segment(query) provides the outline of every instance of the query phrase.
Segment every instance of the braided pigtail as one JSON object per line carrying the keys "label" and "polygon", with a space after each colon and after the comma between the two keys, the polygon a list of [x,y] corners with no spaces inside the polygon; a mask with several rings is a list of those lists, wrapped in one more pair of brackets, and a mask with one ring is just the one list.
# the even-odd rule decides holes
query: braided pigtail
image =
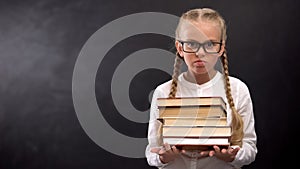
{"label": "braided pigtail", "polygon": [[232,120],[231,125],[233,130],[232,131],[231,140],[230,138],[231,145],[237,145],[241,147],[242,147],[242,139],[244,135],[243,128],[243,120],[239,113],[237,111],[234,104],[233,98],[231,92],[230,82],[229,80],[228,61],[226,51],[225,51],[221,57],[221,60],[223,65],[223,69],[225,84],[226,96],[230,107],[232,111]]}
{"label": "braided pigtail", "polygon": [[172,78],[172,82],[169,95],[169,98],[175,98],[177,90],[178,78],[178,77],[180,73],[182,62],[183,62],[181,57],[180,56],[178,52],[176,52],[176,54],[174,66]]}

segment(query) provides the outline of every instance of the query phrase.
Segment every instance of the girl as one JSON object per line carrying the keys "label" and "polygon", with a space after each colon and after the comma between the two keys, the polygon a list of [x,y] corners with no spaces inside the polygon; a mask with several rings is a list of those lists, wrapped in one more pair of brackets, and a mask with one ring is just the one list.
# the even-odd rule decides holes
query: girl
{"label": "girl", "polygon": [[[180,19],[176,31],[176,38],[175,45],[177,49],[172,80],[158,86],[154,91],[151,106],[148,133],[148,139],[149,143],[146,149],[146,157],[149,165],[161,168],[179,169],[190,168],[200,169],[204,168],[213,169],[242,168],[242,166],[247,165],[254,161],[257,153],[256,141],[257,139],[254,124],[254,117],[252,103],[248,88],[245,83],[238,79],[229,75],[227,57],[225,46],[226,38],[226,26],[224,20],[216,10],[206,8],[200,9],[192,9],[183,14]],[[179,97],[198,97],[201,96],[222,96],[227,102],[227,118],[228,122],[232,127],[231,146],[227,149],[221,149],[217,146],[213,146],[214,150],[205,150],[201,151],[189,150],[178,150],[175,146],[171,147],[168,143],[162,144],[159,130],[162,124],[157,120],[158,116],[158,111],[156,103],[156,98]],[[223,68],[223,75],[216,67],[216,63],[220,57]],[[182,61],[186,64],[188,69],[186,72],[180,73]]]}

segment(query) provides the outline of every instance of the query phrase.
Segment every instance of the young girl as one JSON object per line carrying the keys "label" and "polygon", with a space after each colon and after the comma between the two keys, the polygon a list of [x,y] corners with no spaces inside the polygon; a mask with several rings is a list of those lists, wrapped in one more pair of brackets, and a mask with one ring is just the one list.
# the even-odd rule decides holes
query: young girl
{"label": "young girl", "polygon": [[[239,168],[254,161],[257,153],[256,141],[257,139],[254,124],[254,117],[252,103],[248,87],[240,80],[234,77],[229,76],[228,68],[227,55],[225,47],[226,37],[226,26],[224,20],[215,9],[203,8],[201,9],[193,9],[188,11],[181,16],[176,32],[176,40],[175,44],[177,51],[176,55],[172,80],[158,86],[154,91],[151,106],[148,133],[148,139],[149,143],[146,149],[146,155],[149,166],[155,166],[159,168],[182,169],[201,169],[216,169]],[[232,127],[231,146],[227,149],[221,149],[217,146],[213,146],[214,150],[205,150],[201,151],[191,150],[178,150],[175,146],[171,147],[168,143],[162,144],[160,133],[161,124],[157,119],[159,114],[156,102],[156,98],[193,97],[199,97],[201,96],[222,96],[227,102],[227,118],[228,122]],[[220,57],[223,68],[223,74],[216,69],[216,63]],[[180,72],[183,61],[187,66],[188,70],[182,73]]]}

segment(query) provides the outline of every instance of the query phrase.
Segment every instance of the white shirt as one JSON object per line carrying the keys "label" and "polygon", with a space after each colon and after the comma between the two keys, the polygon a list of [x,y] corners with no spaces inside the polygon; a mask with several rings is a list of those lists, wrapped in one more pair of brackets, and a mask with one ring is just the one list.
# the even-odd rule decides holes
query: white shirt
{"label": "white shirt", "polygon": [[[256,143],[257,139],[254,124],[253,106],[249,90],[245,83],[234,77],[230,77],[231,91],[236,109],[243,119],[244,123],[244,132],[243,145],[236,155],[235,160],[229,163],[225,162],[214,157],[209,157],[197,159],[189,158],[181,155],[181,159],[177,159],[164,165],[159,159],[159,155],[150,152],[151,148],[161,146],[157,143],[158,129],[161,123],[156,120],[159,114],[156,102],[156,98],[166,98],[168,97],[171,85],[171,80],[160,85],[154,90],[150,111],[150,117],[148,129],[148,143],[145,153],[149,165],[158,167],[159,168],[176,168],[180,169],[187,168],[204,168],[211,169],[240,168],[244,165],[247,165],[254,161],[257,153]],[[178,83],[176,97],[188,97],[211,96],[221,96],[227,103],[227,119],[229,126],[231,123],[231,110],[228,105],[225,92],[225,87],[223,75],[218,71],[217,74],[209,81],[200,85],[186,81],[182,73],[178,78]]]}

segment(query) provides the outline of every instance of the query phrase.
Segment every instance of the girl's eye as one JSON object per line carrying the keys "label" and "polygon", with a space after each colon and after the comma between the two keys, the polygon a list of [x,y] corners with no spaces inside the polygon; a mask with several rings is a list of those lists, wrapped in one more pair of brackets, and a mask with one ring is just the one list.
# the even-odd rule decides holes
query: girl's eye
{"label": "girl's eye", "polygon": [[194,42],[187,42],[187,46],[190,48],[197,48],[198,47],[198,43]]}
{"label": "girl's eye", "polygon": [[205,48],[213,48],[214,46],[215,45],[211,42],[206,42],[205,44]]}

